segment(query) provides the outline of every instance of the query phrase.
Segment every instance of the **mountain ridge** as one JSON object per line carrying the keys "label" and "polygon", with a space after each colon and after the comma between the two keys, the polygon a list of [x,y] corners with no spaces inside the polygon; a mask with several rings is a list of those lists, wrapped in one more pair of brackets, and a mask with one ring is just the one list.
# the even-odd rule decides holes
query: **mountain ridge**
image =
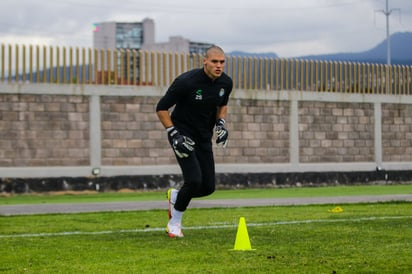
{"label": "mountain ridge", "polygon": [[[353,62],[372,63],[387,64],[387,40],[385,39],[374,47],[369,50],[359,52],[349,53],[344,52],[340,53],[328,54],[310,55],[291,57],[291,59],[301,59],[327,61],[344,61]],[[398,32],[390,35],[391,51],[391,65],[412,65],[412,42],[412,32]],[[234,51],[229,53],[229,55],[244,57],[278,58],[278,54],[269,52],[267,53],[251,53],[239,51]]]}

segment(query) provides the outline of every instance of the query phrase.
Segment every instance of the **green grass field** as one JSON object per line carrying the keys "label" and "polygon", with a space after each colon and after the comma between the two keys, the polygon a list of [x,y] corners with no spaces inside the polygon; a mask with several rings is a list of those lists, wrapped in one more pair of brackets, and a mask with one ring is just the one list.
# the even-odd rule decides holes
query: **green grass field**
{"label": "green grass field", "polygon": [[[165,210],[70,214],[53,214],[18,216],[0,216],[0,273],[412,273],[412,202],[389,202],[365,204],[341,204],[343,212],[337,213],[330,212],[337,205],[283,206],[210,209],[189,209],[184,216],[184,239],[169,239],[163,231],[168,218]],[[210,198],[235,198],[278,197],[289,197],[404,194],[412,194],[412,185],[396,186],[342,187],[265,190],[219,191]],[[22,204],[67,202],[120,201],[134,198],[138,200],[164,199],[164,192],[135,193],[115,193],[72,195],[21,195],[0,198],[1,204]],[[239,217],[245,217],[250,241],[253,251],[233,251]]]}
{"label": "green grass field", "polygon": [[[219,190],[207,197],[201,199],[236,199],[259,198],[279,198],[312,197],[325,197],[363,195],[378,195],[401,194],[412,194],[412,184],[400,184],[398,185],[368,185],[346,186],[322,187],[283,188],[270,188],[248,189],[226,190]],[[97,193],[99,192],[75,192],[49,193],[36,194],[8,195],[0,196],[0,205],[23,204],[71,203],[108,202],[146,201],[155,200],[165,200],[165,190],[160,191],[110,192]]]}

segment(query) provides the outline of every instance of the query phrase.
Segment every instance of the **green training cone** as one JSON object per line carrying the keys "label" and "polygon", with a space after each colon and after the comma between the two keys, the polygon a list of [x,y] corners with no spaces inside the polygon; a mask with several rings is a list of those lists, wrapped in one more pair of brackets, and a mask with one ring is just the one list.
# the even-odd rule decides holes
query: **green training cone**
{"label": "green training cone", "polygon": [[239,223],[237,231],[235,243],[233,251],[234,250],[244,251],[251,250],[255,250],[253,249],[252,249],[248,233],[245,219],[244,217],[240,217]]}

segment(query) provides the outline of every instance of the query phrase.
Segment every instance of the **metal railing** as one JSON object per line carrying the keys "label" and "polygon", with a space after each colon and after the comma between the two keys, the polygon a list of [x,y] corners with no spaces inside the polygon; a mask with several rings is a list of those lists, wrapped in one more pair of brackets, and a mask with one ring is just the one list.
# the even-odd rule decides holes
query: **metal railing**
{"label": "metal railing", "polygon": [[[177,75],[189,69],[202,66],[202,56],[197,54],[154,52],[130,50],[102,50],[102,49],[23,45],[2,45],[0,47],[0,82],[17,83],[40,83],[98,85],[139,85],[168,86]],[[225,72],[232,77],[235,89],[256,90],[290,90],[349,93],[410,95],[412,91],[412,66],[406,66],[345,62],[253,57],[227,56]]]}

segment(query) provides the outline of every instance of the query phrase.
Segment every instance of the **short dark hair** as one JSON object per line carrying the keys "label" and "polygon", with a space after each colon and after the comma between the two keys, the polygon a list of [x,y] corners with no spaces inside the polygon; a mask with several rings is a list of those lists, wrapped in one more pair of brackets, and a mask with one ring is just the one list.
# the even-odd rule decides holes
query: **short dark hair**
{"label": "short dark hair", "polygon": [[210,51],[214,50],[222,52],[224,55],[224,52],[222,48],[216,45],[211,45],[213,46],[208,47],[205,52],[205,57],[207,58]]}

